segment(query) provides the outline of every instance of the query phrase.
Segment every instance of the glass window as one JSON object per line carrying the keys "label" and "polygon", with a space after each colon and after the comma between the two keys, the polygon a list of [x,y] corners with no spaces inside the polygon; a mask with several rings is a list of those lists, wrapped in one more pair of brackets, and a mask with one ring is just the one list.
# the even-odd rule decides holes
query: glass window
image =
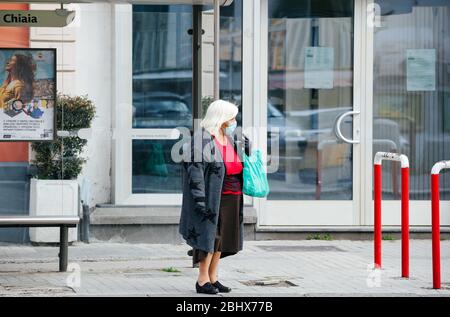
{"label": "glass window", "polygon": [[[178,127],[192,127],[192,36],[187,33],[192,26],[192,6],[178,5],[133,5],[133,105],[132,128],[137,129],[172,129]],[[173,162],[170,155],[171,148],[178,140],[132,140],[132,193],[136,194],[153,193],[177,193],[181,191],[181,166]]]}
{"label": "glass window", "polygon": [[[239,112],[236,119],[240,126],[242,122],[242,18],[243,0],[234,0],[230,6],[221,7],[220,12],[220,50],[219,54],[220,62],[220,75],[219,79],[220,83],[219,94],[220,99],[230,101],[238,106]],[[210,31],[205,33],[202,44],[202,108],[198,116],[203,117],[209,104],[214,101],[213,82],[214,48],[213,41],[214,31],[213,6],[210,5],[202,7],[203,13],[203,29]]]}
{"label": "glass window", "polygon": [[171,128],[179,126],[191,127],[192,123],[192,38],[187,32],[192,26],[192,7],[179,5],[169,6],[135,5],[133,9],[133,128]]}
{"label": "glass window", "polygon": [[[268,174],[271,190],[268,200],[352,200],[352,145],[338,143],[333,131],[335,120],[340,114],[353,109],[353,1],[304,1],[269,0],[268,44],[268,101],[267,108],[269,165],[278,166],[276,171]],[[350,119],[348,124],[343,124],[343,129],[346,135],[351,135],[352,123]],[[271,144],[278,140],[278,154]]]}
{"label": "glass window", "polygon": [[[424,1],[413,2],[406,0],[385,0],[375,2],[380,6],[382,15],[381,27],[374,28],[374,83],[373,87],[374,101],[373,135],[374,141],[373,152],[382,151],[405,153],[410,159],[410,198],[414,200],[430,200],[430,171],[435,162],[450,158],[450,132],[449,128],[450,104],[450,0],[444,0],[428,2]],[[383,166],[383,199],[399,199],[400,169],[397,164],[386,162]],[[450,199],[450,177],[443,174],[441,179],[442,199]]]}
{"label": "glass window", "polygon": [[[192,28],[193,21],[192,6],[182,5],[133,5],[133,105],[132,128],[137,129],[172,129],[178,127],[186,127],[192,129],[193,121],[192,88],[193,68],[192,36],[187,31]],[[178,140],[132,140],[132,174],[132,192],[136,194],[153,193],[181,193],[181,166],[173,162],[170,155],[171,148]],[[237,0],[230,6],[221,9],[220,97],[235,103],[241,107],[242,89],[242,0]],[[204,65],[212,65],[211,43],[203,43]],[[213,28],[210,17],[204,15],[203,28]],[[205,95],[203,108],[212,100]],[[211,9],[205,6],[204,10]]]}
{"label": "glass window", "polygon": [[171,156],[171,147],[179,140],[133,140],[132,145],[133,167],[132,165],[133,177],[133,194],[156,193],[174,193],[181,192],[181,165],[172,161]]}
{"label": "glass window", "polygon": [[239,107],[239,112],[237,118],[238,124],[242,125],[242,16],[243,0],[236,0],[229,6],[221,7],[220,30],[220,98],[231,102],[235,104]]}

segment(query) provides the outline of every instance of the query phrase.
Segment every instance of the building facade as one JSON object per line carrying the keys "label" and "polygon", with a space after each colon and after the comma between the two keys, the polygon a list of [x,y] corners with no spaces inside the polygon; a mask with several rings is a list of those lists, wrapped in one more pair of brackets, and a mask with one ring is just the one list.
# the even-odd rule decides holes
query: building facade
{"label": "building facade", "polygon": [[[430,224],[430,171],[435,162],[450,159],[450,0],[419,1],[399,0],[235,0],[220,9],[220,98],[235,102],[240,108],[239,122],[267,159],[270,195],[263,199],[246,198],[246,211],[257,232],[289,232],[337,230],[349,231],[370,230],[373,224],[373,157],[377,151],[395,152],[407,155],[410,162],[410,224],[416,228],[428,228]],[[0,46],[52,47],[58,50],[58,90],[71,95],[88,95],[95,103],[97,111],[85,156],[87,160],[79,180],[88,185],[88,201],[92,211],[94,234],[100,239],[111,239],[126,232],[131,236],[148,224],[147,231],[162,232],[165,224],[172,225],[173,236],[181,204],[181,167],[170,158],[171,147],[179,141],[176,127],[193,128],[195,120],[201,117],[213,94],[214,48],[213,6],[194,6],[186,1],[152,1],[135,3],[96,3],[70,5],[77,13],[77,19],[67,28],[31,28],[22,35],[8,32]],[[400,226],[400,202],[401,186],[400,167],[388,161],[383,166],[383,225],[396,227]],[[4,170],[28,165],[34,155],[26,145],[0,143],[0,160]],[[444,173],[441,178],[442,224],[450,226],[450,178]],[[9,206],[2,213],[27,213],[27,186],[25,181],[17,192],[24,197],[18,204]],[[204,32],[199,47],[193,44],[194,21],[200,21]],[[52,4],[30,4],[30,9],[55,8]],[[201,102],[196,101],[194,89],[201,90]],[[0,199],[8,200],[3,190]],[[6,157],[16,152],[19,157]]]}

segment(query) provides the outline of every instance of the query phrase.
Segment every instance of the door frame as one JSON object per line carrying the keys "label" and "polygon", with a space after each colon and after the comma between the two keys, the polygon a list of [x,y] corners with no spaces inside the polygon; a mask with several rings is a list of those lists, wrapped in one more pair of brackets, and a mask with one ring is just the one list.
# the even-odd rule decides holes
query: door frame
{"label": "door frame", "polygon": [[[353,199],[348,201],[319,201],[315,200],[275,201],[271,202],[264,198],[257,199],[255,205],[258,215],[258,227],[268,228],[273,227],[288,227],[311,226],[317,227],[360,226],[365,222],[364,215],[361,211],[363,206],[363,198],[367,197],[368,185],[366,179],[368,173],[361,173],[362,169],[366,172],[367,168],[364,164],[367,160],[366,146],[362,143],[353,145]],[[353,74],[354,78],[353,91],[353,111],[361,111],[361,115],[353,117],[353,135],[367,142],[369,135],[365,129],[361,129],[367,122],[370,115],[366,113],[367,107],[362,107],[367,97],[366,91],[368,86],[363,84],[366,73],[366,66],[364,62],[367,58],[366,44],[366,0],[354,0],[354,36],[353,41],[354,51]],[[267,105],[268,57],[268,0],[254,0],[254,65],[254,84],[255,104]],[[257,126],[267,127],[267,107],[254,107],[255,122]],[[258,140],[264,156],[267,157],[267,134],[260,134]],[[299,214],[299,210],[309,213],[304,216]],[[315,211],[313,216],[311,210]]]}
{"label": "door frame", "polygon": [[362,157],[362,168],[360,172],[362,176],[361,191],[362,202],[361,207],[361,225],[366,225],[373,224],[373,213],[374,207],[372,194],[373,190],[373,47],[374,31],[368,22],[368,11],[369,5],[373,4],[374,0],[361,0],[361,9],[364,22],[362,26],[364,36],[361,40],[361,49],[363,52],[363,59],[361,60],[364,77],[360,79],[365,83],[363,97],[364,111],[361,116],[364,121],[363,124],[364,128],[361,132],[361,141],[365,148],[361,151]]}

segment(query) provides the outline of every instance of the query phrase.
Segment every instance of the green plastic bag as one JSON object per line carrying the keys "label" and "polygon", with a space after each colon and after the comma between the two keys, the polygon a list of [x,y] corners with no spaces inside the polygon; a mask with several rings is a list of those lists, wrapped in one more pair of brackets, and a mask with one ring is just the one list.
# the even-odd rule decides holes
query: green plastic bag
{"label": "green plastic bag", "polygon": [[254,150],[249,158],[244,152],[243,183],[243,193],[249,196],[256,197],[266,197],[269,193],[269,186],[266,172],[263,165],[262,154],[260,150]]}
{"label": "green plastic bag", "polygon": [[168,171],[166,163],[164,157],[163,148],[162,144],[158,143],[155,143],[150,146],[149,154],[150,156],[146,163],[146,169],[148,174],[154,176],[158,176],[167,177],[168,175]]}

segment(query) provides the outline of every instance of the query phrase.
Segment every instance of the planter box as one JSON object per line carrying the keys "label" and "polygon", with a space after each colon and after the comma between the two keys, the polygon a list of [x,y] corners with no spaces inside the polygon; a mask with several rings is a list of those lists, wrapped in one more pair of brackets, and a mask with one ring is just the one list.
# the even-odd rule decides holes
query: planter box
{"label": "planter box", "polygon": [[[78,184],[77,180],[45,180],[31,179],[30,186],[30,216],[79,216],[78,189]],[[30,228],[30,241],[38,243],[59,243],[59,228],[43,228]],[[69,242],[77,241],[77,228],[69,228]]]}

